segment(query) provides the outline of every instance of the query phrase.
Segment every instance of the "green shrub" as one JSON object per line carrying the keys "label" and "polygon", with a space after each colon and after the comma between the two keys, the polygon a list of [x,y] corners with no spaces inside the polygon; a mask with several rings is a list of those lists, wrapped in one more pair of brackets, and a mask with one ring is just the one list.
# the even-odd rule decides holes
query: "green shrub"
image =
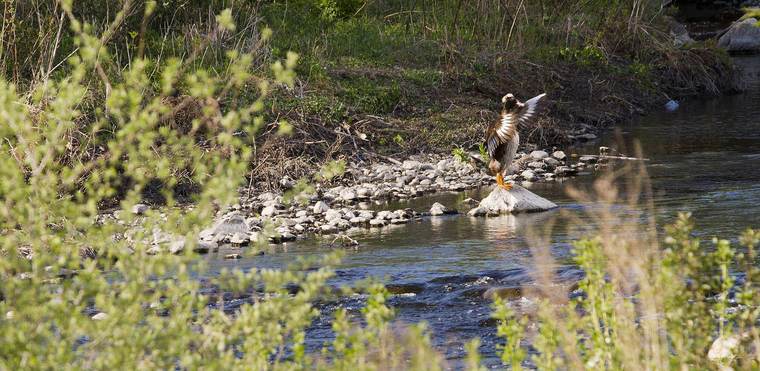
{"label": "green shrub", "polygon": [[[70,73],[60,80],[44,80],[27,91],[19,91],[11,84],[0,81],[0,150],[0,256],[0,369],[299,369],[321,362],[326,367],[370,369],[380,361],[368,356],[393,336],[387,324],[393,312],[384,304],[387,294],[381,286],[370,287],[367,307],[363,312],[364,328],[340,312],[336,321],[337,338],[323,356],[304,354],[305,331],[318,312],[311,303],[323,294],[340,254],[309,261],[298,261],[282,269],[229,270],[203,284],[196,277],[205,271],[205,263],[196,255],[198,230],[210,223],[217,206],[224,208],[238,202],[238,191],[252,157],[252,141],[263,125],[264,100],[275,84],[292,85],[296,54],[271,65],[274,82],[255,74],[254,55],[231,50],[226,55],[225,73],[217,75],[202,69],[187,69],[190,60],[172,60],[161,66],[157,85],[151,83],[154,60],[135,58],[120,75],[99,75],[96,71],[110,64],[110,55],[90,26],[79,22],[66,5],[79,50],[70,60]],[[165,119],[174,114],[177,84],[186,85],[185,103],[197,106],[190,126],[180,129]],[[158,182],[165,205],[138,217],[129,212],[149,185]],[[197,185],[192,208],[180,207],[172,189],[183,175]],[[225,296],[216,292],[251,298],[250,302],[229,313]],[[121,210],[114,219],[100,214],[99,204],[116,199]],[[418,352],[388,347],[387,360],[393,355],[414,354],[422,361],[428,346]],[[216,17],[220,27],[230,30],[236,27],[228,10]],[[244,90],[256,98],[249,102],[229,98],[229,93]],[[341,171],[344,165],[337,163],[326,170],[325,178]],[[206,129],[203,146],[193,133],[198,133]],[[86,162],[81,152],[93,151]],[[98,92],[104,84],[105,98]],[[95,107],[83,112],[83,105]],[[415,335],[425,338],[421,329]]]}
{"label": "green shrub", "polygon": [[[574,261],[585,273],[571,300],[568,288],[558,283],[553,270],[554,264],[539,239],[533,252],[539,269],[535,274],[536,286],[527,288],[539,298],[533,316],[518,316],[507,303],[497,300],[494,305],[499,334],[508,338],[501,355],[504,363],[518,369],[526,356],[520,342],[530,336],[530,343],[537,352],[531,360],[539,369],[723,369],[730,368],[753,369],[760,366],[760,355],[756,350],[760,340],[757,322],[760,311],[760,298],[757,294],[757,248],[760,232],[748,229],[740,238],[741,248],[731,246],[730,241],[714,239],[712,247],[705,247],[693,236],[694,226],[689,214],[681,214],[673,225],[668,227],[663,250],[653,223],[642,222],[639,216],[631,218],[610,209],[619,193],[610,186],[613,175],[601,179],[593,186],[600,196],[596,197],[576,191],[570,192],[581,199],[598,202],[599,208],[589,215],[600,223],[594,237],[580,240],[574,244]],[[737,284],[736,277],[743,277],[743,284]],[[634,196],[630,208],[637,203]]]}

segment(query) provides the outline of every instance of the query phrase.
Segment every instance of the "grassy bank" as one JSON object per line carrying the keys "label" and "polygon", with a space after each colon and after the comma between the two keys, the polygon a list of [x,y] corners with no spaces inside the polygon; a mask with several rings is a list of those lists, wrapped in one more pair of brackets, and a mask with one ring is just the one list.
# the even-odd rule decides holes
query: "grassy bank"
{"label": "grassy bank", "polygon": [[[9,26],[17,14],[41,15],[50,2],[5,2],[2,39],[7,81],[0,81],[0,308],[0,369],[216,369],[331,370],[442,369],[447,366],[431,344],[423,323],[402,330],[394,326],[388,291],[377,283],[338,290],[328,284],[342,255],[340,250],[316,259],[292,259],[287,267],[262,269],[233,267],[202,279],[209,263],[197,255],[199,231],[213,219],[217,210],[239,203],[237,192],[252,166],[275,151],[277,141],[299,143],[298,136],[320,131],[355,133],[357,125],[300,121],[276,106],[288,101],[297,107],[309,101],[305,95],[332,98],[331,93],[305,90],[312,78],[294,79],[295,56],[264,42],[268,33],[243,12],[202,13],[209,32],[198,38],[192,1],[145,2],[156,9],[134,8],[125,0],[117,11],[94,1],[85,9],[66,1],[50,10],[55,17],[31,17]],[[557,285],[549,250],[538,239],[533,253],[541,268],[535,274],[539,313],[522,317],[500,300],[494,306],[498,334],[504,338],[501,354],[505,367],[535,366],[544,369],[695,369],[758,368],[758,358],[757,232],[748,230],[739,240],[743,247],[716,238],[714,249],[701,249],[688,216],[681,217],[660,248],[654,223],[613,207],[625,193],[631,210],[652,200],[635,195],[651,195],[643,168],[632,175],[623,194],[613,185],[621,174],[610,173],[593,185],[598,194],[572,193],[580,200],[595,200],[601,207],[588,209],[600,230],[588,231],[593,238],[575,243],[574,260],[587,274],[577,285],[583,294],[570,299],[564,285]],[[320,314],[316,303],[352,293],[363,293],[364,306],[358,313],[339,309],[330,323],[333,339],[307,350],[308,330]],[[372,99],[364,109],[387,108],[365,117],[385,122],[393,145],[367,134],[367,151],[409,146],[415,136],[399,110]],[[177,207],[174,188],[187,178],[197,185],[193,207]],[[146,189],[157,183],[167,206],[160,208],[135,208]],[[158,40],[153,23],[182,19],[185,33],[163,33],[162,49],[149,46]],[[320,3],[319,22],[354,18],[357,11],[337,11],[335,2]],[[245,249],[255,260],[275,228],[264,219],[255,236],[263,242]],[[467,369],[481,370],[476,339],[468,343]],[[120,211],[109,216],[101,214],[102,201],[118,199]],[[20,36],[35,27],[41,32],[25,43]],[[338,165],[321,173],[324,180],[340,172]],[[282,3],[256,3],[283,12]],[[415,79],[421,86],[431,81],[424,73]],[[341,89],[333,95],[343,100],[350,89]],[[287,124],[272,117],[290,117]],[[377,89],[369,81],[362,89]]]}
{"label": "grassy bank", "polygon": [[[206,68],[218,76],[224,75],[224,51],[231,48],[253,52],[259,74],[271,74],[266,65],[294,50],[301,56],[293,89],[278,88],[267,101],[266,127],[257,139],[257,155],[250,174],[259,179],[275,179],[284,174],[300,176],[313,171],[314,164],[330,158],[371,159],[381,155],[402,156],[419,152],[449,152],[458,147],[473,149],[481,141],[484,127],[495,118],[500,96],[510,91],[523,99],[546,91],[550,99],[549,111],[522,135],[525,142],[541,146],[568,144],[570,133],[585,125],[598,129],[660,105],[670,97],[718,93],[730,89],[730,63],[725,55],[706,42],[676,47],[664,11],[656,1],[590,1],[581,3],[552,0],[534,2],[481,0],[471,2],[455,1],[346,0],[320,1],[179,1],[158,2],[149,18],[143,19],[144,5],[135,3],[115,28],[107,31],[103,39],[114,63],[100,67],[104,75],[115,76],[128,67],[133,56],[144,56],[156,62],[150,78],[155,80],[170,58],[191,56],[188,68]],[[68,22],[55,3],[32,1],[6,4],[2,61],[7,77],[26,87],[67,73],[66,59],[77,49]],[[74,14],[101,30],[114,18],[120,2],[90,3],[86,1],[75,3]],[[253,82],[217,99],[222,111],[239,101],[250,100]],[[239,27],[232,33],[214,29],[215,14],[227,6]],[[292,135],[285,137],[272,136],[283,118],[291,124]],[[89,108],[106,95],[107,87],[95,84]],[[265,43],[260,39],[269,27],[276,35]],[[173,95],[188,94],[187,87],[180,83]]]}

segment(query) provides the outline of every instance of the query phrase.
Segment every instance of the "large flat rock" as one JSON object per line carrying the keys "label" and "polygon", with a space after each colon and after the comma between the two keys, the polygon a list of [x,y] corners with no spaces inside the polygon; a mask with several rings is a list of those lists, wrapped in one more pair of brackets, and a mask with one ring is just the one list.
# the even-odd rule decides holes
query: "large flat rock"
{"label": "large flat rock", "polygon": [[758,20],[754,18],[749,18],[735,23],[718,39],[718,46],[724,48],[730,52],[737,52],[741,53],[752,52],[760,52],[760,27],[758,27]]}
{"label": "large flat rock", "polygon": [[476,216],[486,216],[510,213],[533,212],[544,211],[556,208],[557,205],[550,201],[533,193],[526,189],[514,184],[512,189],[508,191],[498,186],[484,199],[480,202],[479,206],[471,210],[467,215]]}

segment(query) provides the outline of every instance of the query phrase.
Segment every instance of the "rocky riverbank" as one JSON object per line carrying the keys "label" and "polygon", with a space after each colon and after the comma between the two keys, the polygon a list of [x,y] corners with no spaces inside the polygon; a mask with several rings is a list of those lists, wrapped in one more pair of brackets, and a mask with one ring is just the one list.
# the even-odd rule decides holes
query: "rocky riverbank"
{"label": "rocky riverbank", "polygon": [[[478,156],[473,154],[473,161],[464,162],[452,156],[430,155],[417,155],[398,163],[349,164],[340,184],[327,188],[318,188],[312,193],[298,195],[302,202],[287,202],[281,193],[265,192],[241,198],[240,203],[226,210],[221,210],[212,226],[202,231],[198,237],[197,251],[203,253],[217,250],[220,246],[238,248],[254,243],[283,243],[316,235],[327,236],[348,245],[359,244],[350,235],[358,231],[395,224],[403,224],[423,218],[460,213],[451,205],[433,204],[429,210],[396,209],[381,209],[386,201],[412,198],[438,192],[457,192],[493,184],[494,180],[477,161]],[[594,164],[597,157],[590,156],[572,157],[561,151],[534,150],[529,153],[518,153],[514,164],[517,169],[506,179],[519,184],[554,181],[575,175],[580,170]],[[183,251],[186,244],[183,240],[154,230],[151,253],[165,252],[178,253]],[[138,214],[146,212],[147,206],[138,204],[132,212]],[[239,258],[240,254],[234,252],[227,255],[229,259]],[[474,208],[479,200],[467,200]]]}

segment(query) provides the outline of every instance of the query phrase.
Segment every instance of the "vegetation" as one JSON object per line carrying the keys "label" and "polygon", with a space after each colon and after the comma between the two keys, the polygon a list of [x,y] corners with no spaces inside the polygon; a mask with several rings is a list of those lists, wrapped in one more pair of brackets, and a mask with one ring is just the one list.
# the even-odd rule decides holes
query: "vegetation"
{"label": "vegetation", "polygon": [[[155,2],[150,17],[141,17],[145,10],[142,1],[74,1],[72,14],[91,23],[94,30],[104,31],[123,2],[131,7],[116,27],[104,33],[103,41],[113,59],[98,68],[107,76],[115,76],[128,67],[135,56],[156,62],[148,75],[155,85],[161,65],[174,58],[192,59],[186,69],[203,68],[213,74],[224,74],[225,50],[234,49],[251,52],[256,71],[267,75],[267,65],[293,51],[302,57],[296,68],[299,77],[292,89],[274,88],[266,100],[267,109],[263,116],[267,125],[257,138],[257,180],[265,181],[287,174],[295,178],[308,174],[324,158],[374,159],[377,154],[407,154],[419,151],[450,152],[455,146],[476,151],[484,126],[494,118],[500,96],[509,91],[523,98],[547,91],[551,99],[550,116],[544,116],[521,136],[525,142],[552,146],[568,141],[568,133],[579,125],[604,126],[662,102],[663,97],[716,92],[730,88],[728,61],[723,54],[704,42],[677,47],[668,33],[668,20],[658,2],[644,0],[567,2],[556,0],[532,1],[437,1],[359,0],[215,1],[179,0]],[[5,1],[0,60],[9,79],[22,88],[46,78],[66,76],[68,58],[77,50],[67,17],[62,17],[57,1]],[[238,27],[234,32],[216,31],[213,15],[228,7]],[[287,119],[294,128],[292,137],[272,136],[280,119]],[[262,29],[272,29],[278,37],[260,45]],[[235,92],[229,99],[250,100],[244,90]],[[184,84],[179,85],[175,94],[187,94]],[[303,142],[311,143],[303,157]],[[190,50],[198,50],[198,54],[188,58]]]}
{"label": "vegetation", "polygon": [[[188,0],[134,3],[128,0],[109,2],[4,1],[1,56],[5,75],[0,87],[0,282],[0,369],[306,369],[442,369],[443,359],[432,349],[422,323],[400,332],[390,325],[393,315],[383,286],[369,283],[362,291],[367,299],[360,319],[338,310],[333,321],[334,341],[316,352],[305,349],[308,326],[318,313],[313,302],[333,294],[326,284],[341,256],[337,253],[315,261],[299,261],[287,268],[226,271],[207,282],[195,278],[207,267],[197,256],[195,237],[217,210],[233,205],[252,165],[272,154],[271,144],[302,140],[300,131],[320,135],[349,123],[345,133],[355,133],[384,120],[360,122],[351,110],[374,110],[375,114],[414,115],[398,111],[412,93],[435,91],[451,70],[471,85],[501,63],[513,63],[534,53],[560,58],[526,46],[543,37],[554,48],[561,34],[545,32],[568,20],[570,24],[623,30],[632,44],[645,38],[647,2],[622,1],[589,21],[583,8],[558,11],[550,2],[479,2],[472,8],[421,3],[406,9],[402,3],[368,3],[345,0],[305,2],[211,2]],[[546,301],[535,317],[539,330],[527,344],[520,341],[532,331],[503,301],[494,304],[500,334],[506,337],[502,359],[515,369],[529,358],[540,368],[662,368],[739,366],[758,367],[758,350],[756,275],[757,232],[749,231],[741,238],[745,250],[733,249],[727,241],[717,240],[714,252],[705,252],[689,234],[692,222],[684,216],[671,230],[662,251],[657,236],[640,231],[640,223],[618,224],[614,215],[599,214],[606,223],[597,237],[576,244],[577,261],[587,273],[580,285],[583,295],[566,306],[568,294],[554,290],[550,269],[537,278]],[[614,55],[604,38],[585,52],[590,30],[567,31],[566,56],[572,65],[610,63]],[[422,133],[385,127],[372,133],[400,148],[418,144]],[[462,58],[470,45],[482,53],[502,45],[517,49],[510,60],[484,65],[482,57]],[[711,362],[706,356],[714,338],[737,341],[735,350]],[[396,80],[384,78],[376,85],[368,72],[371,65],[384,77],[404,52],[407,63]],[[147,196],[157,198],[164,206],[137,217],[128,211]],[[336,68],[359,65],[363,78],[344,80]],[[616,195],[609,179],[597,187],[608,204]],[[469,367],[480,368],[476,341],[469,343]],[[335,162],[324,168],[322,179],[332,177],[345,163]],[[279,33],[292,37],[270,40],[271,30],[262,26],[259,14]],[[625,23],[610,22],[624,9],[634,9]],[[329,90],[295,99],[314,84]],[[113,206],[121,211],[116,219],[102,216],[101,210]],[[304,118],[335,119],[309,129]],[[397,12],[379,16],[380,5],[399,7]],[[245,297],[247,302],[231,309],[230,298]],[[450,104],[433,96],[420,94],[441,107]],[[312,40],[309,26],[322,30]],[[192,208],[179,207],[185,199],[194,203]],[[445,117],[443,109],[429,115]],[[294,78],[298,68],[305,80]]]}

